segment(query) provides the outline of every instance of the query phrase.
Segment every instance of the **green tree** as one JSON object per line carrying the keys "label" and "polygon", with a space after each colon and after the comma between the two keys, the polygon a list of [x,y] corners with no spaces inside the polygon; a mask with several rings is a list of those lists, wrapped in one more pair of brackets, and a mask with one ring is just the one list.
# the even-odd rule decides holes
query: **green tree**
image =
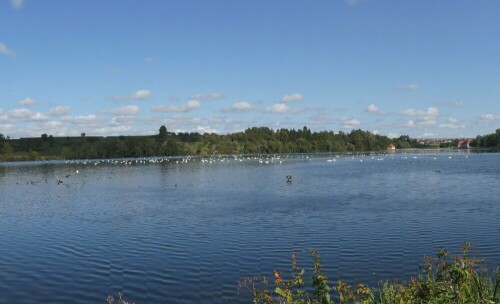
{"label": "green tree", "polygon": [[163,125],[162,125],[159,130],[159,135],[160,139],[166,139],[167,135],[167,128]]}
{"label": "green tree", "polygon": [[6,142],[3,143],[3,148],[4,154],[9,156],[13,154],[14,150],[11,144]]}

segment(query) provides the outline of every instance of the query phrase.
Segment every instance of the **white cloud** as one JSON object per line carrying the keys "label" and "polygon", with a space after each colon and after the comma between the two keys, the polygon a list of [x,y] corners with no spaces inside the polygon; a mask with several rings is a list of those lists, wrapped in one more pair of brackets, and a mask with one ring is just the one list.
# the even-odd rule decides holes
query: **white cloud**
{"label": "white cloud", "polygon": [[218,133],[220,132],[216,129],[204,126],[197,126],[197,132],[202,133],[200,134],[207,133]]}
{"label": "white cloud", "polygon": [[0,111],[0,122],[5,121],[7,121],[9,119],[8,115],[3,114],[3,110],[1,108]]}
{"label": "white cloud", "polygon": [[9,118],[14,119],[28,119],[34,114],[31,110],[23,108],[18,108],[20,109],[14,109],[9,112]]}
{"label": "white cloud", "polygon": [[235,103],[229,107],[225,109],[224,108],[224,112],[249,112],[253,110],[254,108],[255,107],[251,104],[247,102],[243,101],[240,101]]}
{"label": "white cloud", "polygon": [[500,121],[500,116],[498,116],[491,114],[483,114],[479,116],[478,122],[484,123],[488,123],[491,122]]}
{"label": "white cloud", "polygon": [[117,115],[128,116],[132,116],[137,114],[140,112],[140,108],[136,105],[129,105],[127,106],[126,106],[107,111],[109,112]]}
{"label": "white cloud", "polygon": [[357,127],[361,125],[361,122],[357,119],[355,118],[343,117],[339,119],[340,124],[341,122],[342,127],[348,129],[352,129]]}
{"label": "white cloud", "polygon": [[408,120],[406,124],[404,125],[408,127],[413,127],[415,126],[415,122],[412,120]]}
{"label": "white cloud", "polygon": [[385,113],[379,109],[375,104],[370,104],[366,109],[366,111],[370,113],[377,114],[381,115]]}
{"label": "white cloud", "polygon": [[286,103],[280,102],[268,107],[267,107],[262,111],[265,113],[286,114],[295,114],[302,113],[308,111],[308,109],[304,108],[290,108]]}
{"label": "white cloud", "polygon": [[443,123],[439,124],[439,128],[445,128],[452,129],[465,128],[465,124],[461,124],[458,119],[451,117],[449,117],[445,123]]}
{"label": "white cloud", "polygon": [[119,116],[115,116],[111,118],[111,120],[110,125],[115,126],[130,125],[133,123],[133,119],[131,119],[130,115],[121,115]]}
{"label": "white cloud", "polygon": [[111,100],[115,102],[117,102],[129,100],[143,100],[148,98],[152,95],[150,91],[145,89],[141,89],[143,90],[139,90],[134,93],[130,95],[124,96],[115,96],[111,97]]}
{"label": "white cloud", "polygon": [[97,120],[97,118],[95,114],[91,114],[84,116],[86,115],[77,116],[72,118],[72,122],[73,122],[77,124],[83,124],[93,122]]}
{"label": "white cloud", "polygon": [[15,57],[15,52],[7,48],[7,47],[4,43],[0,42],[0,55],[4,55],[8,56]]}
{"label": "white cloud", "polygon": [[417,110],[412,108],[401,112],[400,114],[415,117],[415,125],[422,126],[434,125],[437,124],[437,120],[439,115],[439,109],[438,109],[434,107],[430,107],[426,110]]}
{"label": "white cloud", "polygon": [[68,114],[70,112],[70,108],[66,106],[57,106],[49,110],[48,115],[53,116],[60,116]]}
{"label": "white cloud", "polygon": [[196,100],[189,100],[187,103],[179,105],[169,106],[158,106],[151,109],[155,112],[188,112],[200,108],[201,106],[200,102]]}
{"label": "white cloud", "polygon": [[49,117],[47,115],[37,112],[33,114],[30,118],[30,120],[37,121],[44,121],[49,119]]}
{"label": "white cloud", "polygon": [[9,112],[8,115],[8,119],[26,121],[41,121],[48,120],[48,116],[44,114],[38,112],[34,112],[28,109],[24,108],[17,108],[19,109],[14,109]]}
{"label": "white cloud", "polygon": [[225,98],[225,95],[221,93],[216,92],[213,92],[209,93],[198,93],[192,96],[191,99],[198,100],[219,100]]}
{"label": "white cloud", "polygon": [[12,8],[18,9],[22,7],[24,3],[24,0],[11,0],[11,4]]}
{"label": "white cloud", "polygon": [[285,103],[278,103],[271,106],[272,107],[267,107],[265,110],[265,112],[270,113],[288,113],[290,109],[289,108]]}
{"label": "white cloud", "polygon": [[295,94],[285,95],[281,97],[280,103],[285,103],[297,101],[302,101],[304,98],[302,94],[298,93],[293,93]]}
{"label": "white cloud", "polygon": [[140,100],[149,98],[151,96],[151,92],[148,90],[137,90],[133,95],[133,99],[136,99]]}
{"label": "white cloud", "polygon": [[394,89],[401,91],[411,91],[418,90],[419,88],[419,84],[417,83],[409,83],[407,84],[399,85]]}
{"label": "white cloud", "polygon": [[26,98],[18,102],[18,105],[25,106],[27,106],[32,105],[36,103],[36,100],[33,99],[29,97]]}

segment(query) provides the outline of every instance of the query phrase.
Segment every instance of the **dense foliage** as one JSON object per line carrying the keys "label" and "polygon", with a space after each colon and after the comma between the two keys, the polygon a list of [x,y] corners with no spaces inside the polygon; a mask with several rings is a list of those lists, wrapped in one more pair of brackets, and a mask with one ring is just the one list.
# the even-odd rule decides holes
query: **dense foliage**
{"label": "dense foliage", "polygon": [[[167,131],[166,126],[161,126],[158,135],[148,136],[88,137],[83,134],[79,137],[55,137],[45,134],[38,138],[22,138],[14,140],[7,140],[2,136],[0,140],[0,152],[4,159],[33,159],[39,157],[50,159],[71,159],[164,156],[187,155],[238,154],[253,153],[297,153],[347,151],[384,150],[394,141],[385,136],[376,135],[366,131],[354,130],[349,133],[328,131],[314,132],[307,128],[297,130],[281,129],[276,131],[266,127],[254,127],[241,132],[226,135],[190,133],[172,133]],[[397,140],[399,146],[411,147],[406,139]]]}
{"label": "dense foliage", "polygon": [[[31,138],[9,139],[0,133],[0,161],[13,160],[64,159],[109,158],[190,155],[237,154],[298,153],[325,152],[361,151],[370,151],[385,150],[390,143],[394,144],[399,149],[439,147],[423,143],[404,135],[394,139],[360,130],[353,130],[349,133],[328,131],[313,132],[306,127],[299,129],[283,129],[275,130],[265,127],[251,127],[242,132],[223,135],[210,133],[170,133],[165,126],[161,126],[157,135],[145,136],[128,136],[100,137],[86,136],[84,132],[78,137],[55,137],[43,133],[39,138]],[[496,133],[477,137],[475,141],[477,147],[500,147],[500,128]],[[456,147],[457,141],[442,147]]]}
{"label": "dense foliage", "polygon": [[500,150],[500,129],[497,129],[495,133],[489,134],[482,136],[477,136],[475,140],[471,143],[471,146],[475,147],[486,148],[492,148],[498,150]]}

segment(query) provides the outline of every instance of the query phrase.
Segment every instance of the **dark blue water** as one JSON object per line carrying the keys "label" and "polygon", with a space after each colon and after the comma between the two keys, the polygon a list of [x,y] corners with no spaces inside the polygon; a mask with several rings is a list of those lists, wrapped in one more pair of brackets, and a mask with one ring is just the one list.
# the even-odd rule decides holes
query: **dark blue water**
{"label": "dark blue water", "polygon": [[[289,270],[291,252],[298,252],[303,266],[310,266],[309,248],[320,250],[326,273],[333,281],[340,276],[352,283],[363,282],[376,283],[380,280],[396,278],[407,279],[416,273],[424,255],[433,255],[441,245],[457,252],[462,243],[471,241],[479,256],[487,258],[491,267],[500,266],[500,154],[471,154],[447,152],[341,157],[324,156],[236,159],[232,157],[160,161],[142,160],[106,162],[0,164],[0,303],[105,303],[106,295],[124,292],[127,298],[137,303],[250,303],[247,293],[238,295],[237,282],[245,276],[265,275],[271,277],[274,269]],[[286,175],[292,175],[292,183],[286,183]]]}

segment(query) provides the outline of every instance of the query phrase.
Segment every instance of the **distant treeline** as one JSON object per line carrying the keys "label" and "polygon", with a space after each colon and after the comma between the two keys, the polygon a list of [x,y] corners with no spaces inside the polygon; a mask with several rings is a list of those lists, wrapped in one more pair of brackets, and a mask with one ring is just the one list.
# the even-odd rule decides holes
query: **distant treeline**
{"label": "distant treeline", "polygon": [[478,135],[475,139],[475,140],[471,142],[471,146],[473,147],[482,148],[492,148],[496,150],[500,151],[500,129],[497,129],[495,133],[488,134],[483,136]]}
{"label": "distant treeline", "polygon": [[[397,149],[422,148],[430,148],[405,135],[394,139],[360,130],[353,130],[349,133],[328,131],[312,132],[306,127],[299,129],[283,129],[275,130],[265,127],[255,127],[249,128],[242,132],[224,135],[209,133],[202,134],[196,133],[178,133],[168,132],[165,126],[161,126],[157,135],[145,136],[125,136],[103,137],[86,136],[83,132],[80,137],[55,137],[45,134],[35,138],[9,139],[0,133],[0,160],[72,159],[138,157],[189,155],[235,154],[250,154],[331,152],[354,151],[375,151],[386,150],[389,144],[394,144]],[[480,138],[481,147],[498,147],[500,129],[494,134],[484,136]],[[494,136],[494,140],[490,140],[490,136]]]}

